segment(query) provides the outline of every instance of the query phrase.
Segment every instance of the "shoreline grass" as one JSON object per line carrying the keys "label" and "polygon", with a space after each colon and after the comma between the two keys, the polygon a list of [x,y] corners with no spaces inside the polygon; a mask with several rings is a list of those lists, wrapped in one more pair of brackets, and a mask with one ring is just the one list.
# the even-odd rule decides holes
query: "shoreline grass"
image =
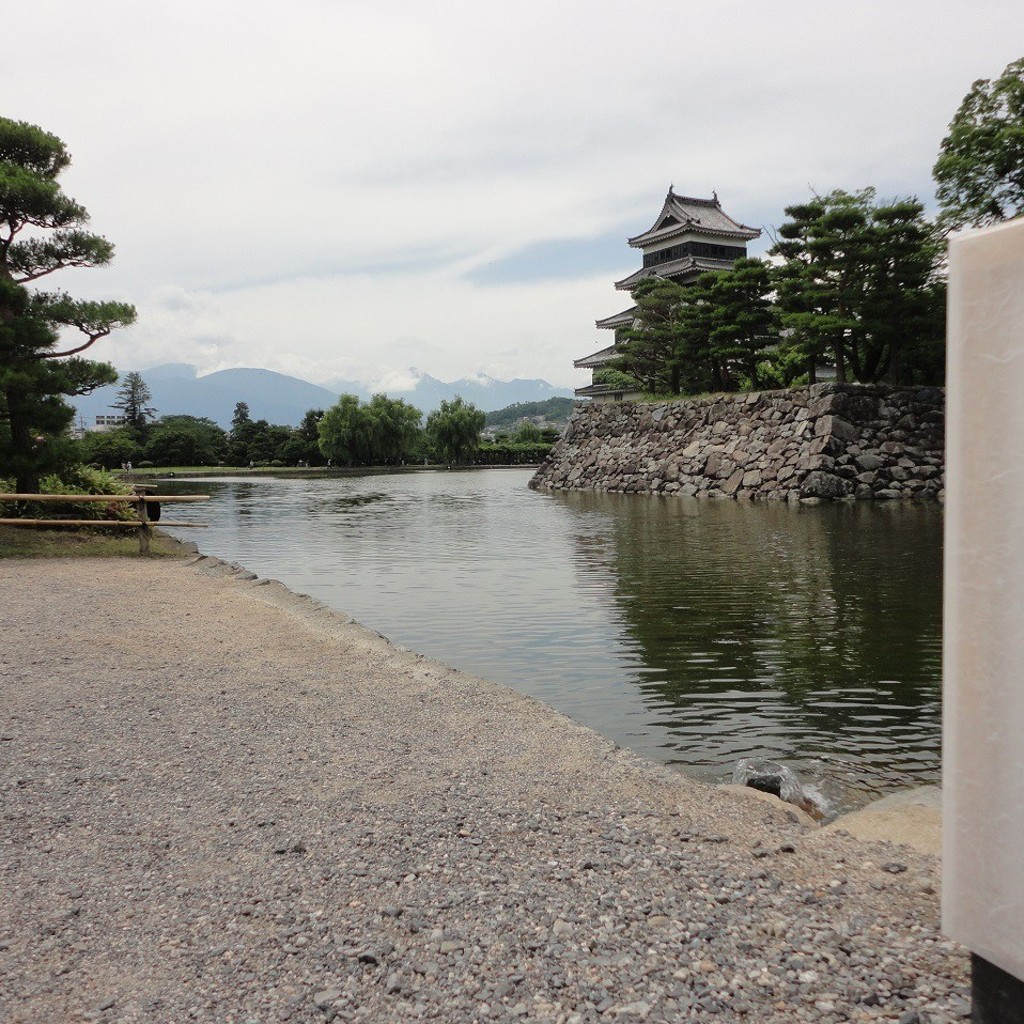
{"label": "shoreline grass", "polygon": [[0,560],[11,558],[122,557],[189,558],[193,552],[189,546],[156,530],[153,534],[149,553],[144,555],[139,551],[139,541],[135,531],[115,535],[88,529],[35,529],[22,527],[0,526]]}

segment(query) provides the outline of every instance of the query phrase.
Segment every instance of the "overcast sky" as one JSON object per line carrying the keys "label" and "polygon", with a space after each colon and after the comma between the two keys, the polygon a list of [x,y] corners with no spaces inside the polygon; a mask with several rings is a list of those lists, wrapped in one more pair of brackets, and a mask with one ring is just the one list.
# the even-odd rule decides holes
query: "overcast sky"
{"label": "overcast sky", "polygon": [[1024,51],[1024,5],[1018,0],[813,0],[646,0],[642,2],[329,0],[176,0],[33,0],[9,16],[0,75],[5,116],[37,124],[65,139],[74,157],[64,187],[90,210],[93,228],[117,244],[115,263],[103,270],[63,272],[58,283],[74,295],[126,299],[138,306],[139,324],[96,345],[93,354],[127,369],[183,360],[208,371],[235,366],[265,367],[319,382],[340,378],[391,384],[412,366],[448,380],[480,372],[578,386],[589,378],[571,362],[611,341],[592,323],[629,305],[611,283],[641,264],[624,239],[651,227],[670,183],[682,194],[719,197],[732,217],[769,230],[784,221],[783,208],[815,191],[876,185],[882,196],[914,194],[932,204],[931,170],[946,126],[975,78],[996,76]]}

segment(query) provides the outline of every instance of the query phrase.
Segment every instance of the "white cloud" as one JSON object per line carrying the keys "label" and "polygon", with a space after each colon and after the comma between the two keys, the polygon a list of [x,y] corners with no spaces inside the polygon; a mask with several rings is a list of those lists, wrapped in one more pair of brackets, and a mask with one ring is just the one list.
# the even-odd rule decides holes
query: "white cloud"
{"label": "white cloud", "polygon": [[[1018,53],[1024,14],[1018,3],[941,0],[756,3],[751,0],[652,0],[639,7],[609,0],[524,1],[505,9],[466,0],[358,2],[330,0],[164,5],[38,0],[19,11],[19,38],[46,40],[46,74],[39,74],[40,52],[27,43],[5,54],[5,114],[42,125],[66,139],[76,159],[66,184],[119,249],[114,265],[104,273],[64,275],[61,285],[74,293],[128,298],[140,307],[139,326],[97,347],[97,354],[125,365],[188,360],[207,368],[257,364],[305,376],[378,378],[414,365],[436,376],[458,377],[478,371],[579,383],[570,361],[604,344],[591,323],[624,304],[610,286],[614,273],[504,286],[470,285],[463,275],[547,241],[639,232],[653,219],[668,184],[698,195],[717,189],[730,213],[749,223],[779,224],[783,207],[816,189],[877,185],[883,194],[930,193],[930,170],[946,125],[974,78],[998,74]],[[636,255],[622,245],[620,271],[636,266]]]}
{"label": "white cloud", "polygon": [[371,390],[390,393],[413,391],[421,377],[414,367],[403,370],[393,370],[370,380]]}

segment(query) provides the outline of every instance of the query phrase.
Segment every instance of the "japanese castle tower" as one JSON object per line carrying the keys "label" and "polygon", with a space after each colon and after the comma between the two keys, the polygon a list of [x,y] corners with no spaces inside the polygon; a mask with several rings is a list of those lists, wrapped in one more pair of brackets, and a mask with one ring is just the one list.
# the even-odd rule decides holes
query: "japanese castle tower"
{"label": "japanese castle tower", "polygon": [[[729,269],[735,261],[746,256],[746,242],[760,236],[761,231],[737,222],[723,211],[716,193],[710,200],[677,195],[670,187],[660,213],[650,229],[628,240],[628,245],[643,250],[642,268],[614,284],[620,291],[631,291],[646,277],[659,276],[684,284],[692,282],[703,272]],[[574,392],[579,397],[591,397],[597,400],[619,400],[631,396],[623,389],[604,384],[593,383]],[[608,365],[617,353],[614,340],[611,345],[574,362],[574,367],[598,370]],[[632,327],[636,306],[595,322],[598,328],[614,331],[617,340],[622,329]]]}

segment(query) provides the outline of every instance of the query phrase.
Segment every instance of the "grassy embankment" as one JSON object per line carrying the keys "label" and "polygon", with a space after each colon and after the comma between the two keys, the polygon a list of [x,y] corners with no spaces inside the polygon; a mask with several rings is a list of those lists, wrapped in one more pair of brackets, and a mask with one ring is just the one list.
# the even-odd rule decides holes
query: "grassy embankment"
{"label": "grassy embankment", "polygon": [[[136,531],[119,528],[117,532],[100,528],[79,528],[65,527],[50,529],[26,527],[0,526],[0,558],[105,557],[142,557],[139,548],[139,539]],[[145,557],[172,558],[189,557],[192,551],[187,545],[156,530],[151,534],[150,551]]]}
{"label": "grassy embankment", "polygon": [[[79,466],[70,468],[63,477],[49,476],[40,481],[40,500],[22,503],[0,502],[0,518],[90,520],[90,526],[65,525],[52,527],[31,525],[0,525],[0,558],[93,557],[140,556],[140,539],[135,515],[129,504],[114,501],[106,505],[103,499],[108,495],[119,497],[131,495],[132,490],[104,471]],[[189,553],[190,547],[158,532],[151,532],[149,555],[159,557],[182,557]],[[49,495],[82,495],[82,502],[56,504],[46,500]],[[12,478],[0,478],[0,493],[15,493],[15,483]],[[104,521],[118,521],[122,525],[104,526]]]}
{"label": "grassy embankment", "polygon": [[19,527],[0,526],[0,558],[101,557],[149,557],[172,558],[188,557],[190,553],[176,539],[157,533],[152,536],[149,555],[141,556],[139,549],[139,541],[135,531],[114,535],[90,529],[63,528],[50,530]]}

